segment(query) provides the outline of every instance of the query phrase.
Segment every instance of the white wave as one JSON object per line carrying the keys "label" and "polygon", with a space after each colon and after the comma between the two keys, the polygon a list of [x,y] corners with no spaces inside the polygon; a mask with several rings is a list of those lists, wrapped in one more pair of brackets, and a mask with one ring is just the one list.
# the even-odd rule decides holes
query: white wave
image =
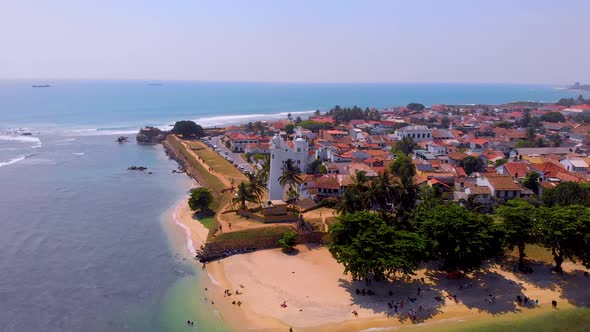
{"label": "white wave", "polygon": [[250,121],[256,121],[285,119],[289,113],[294,117],[302,115],[311,114],[315,111],[303,111],[301,112],[286,112],[266,114],[252,114],[230,115],[217,116],[197,118],[193,120],[198,124],[204,127],[216,127],[230,125],[243,124]]}
{"label": "white wave", "polygon": [[17,157],[5,162],[0,162],[0,167],[6,166],[12,164],[19,162],[27,158],[23,155],[18,157]]}
{"label": "white wave", "polygon": [[30,148],[39,148],[43,145],[40,139],[36,137],[28,136],[6,136],[2,135],[1,137],[0,135],[0,140],[9,141],[19,142],[28,143],[36,143]]}
{"label": "white wave", "polygon": [[189,228],[178,220],[176,210],[173,214],[173,218],[176,224],[180,227],[184,229],[187,241],[187,248],[194,258],[195,255],[196,257],[196,251],[194,247],[194,245],[191,238],[191,233]]}
{"label": "white wave", "polygon": [[85,154],[84,152],[76,152],[71,154],[75,155],[80,156],[81,156]]}
{"label": "white wave", "polygon": [[220,286],[220,283],[209,273],[207,273],[208,276],[213,284],[217,286]]}
{"label": "white wave", "polygon": [[0,148],[0,151],[15,151],[18,149],[16,148]]}
{"label": "white wave", "polygon": [[80,129],[68,130],[64,133],[69,136],[102,136],[121,135],[125,135],[136,134],[140,129],[106,129],[94,128],[92,129]]}

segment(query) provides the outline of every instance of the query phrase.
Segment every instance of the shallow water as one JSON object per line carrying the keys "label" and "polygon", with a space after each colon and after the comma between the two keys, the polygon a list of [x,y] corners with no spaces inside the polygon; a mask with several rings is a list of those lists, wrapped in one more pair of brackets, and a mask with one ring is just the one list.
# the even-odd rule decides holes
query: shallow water
{"label": "shallow water", "polygon": [[[116,144],[114,136],[77,137],[73,140],[57,136],[43,136],[44,144],[35,154],[22,161],[0,168],[0,251],[2,255],[0,262],[0,320],[3,331],[170,331],[201,309],[191,298],[182,296],[193,292],[198,299],[198,273],[188,259],[173,250],[161,219],[163,213],[185,195],[191,185],[186,176],[171,174],[177,165],[165,157],[161,146],[141,146],[134,143]],[[127,171],[129,165],[146,165],[153,174]],[[207,321],[206,316],[195,316],[190,319]]]}

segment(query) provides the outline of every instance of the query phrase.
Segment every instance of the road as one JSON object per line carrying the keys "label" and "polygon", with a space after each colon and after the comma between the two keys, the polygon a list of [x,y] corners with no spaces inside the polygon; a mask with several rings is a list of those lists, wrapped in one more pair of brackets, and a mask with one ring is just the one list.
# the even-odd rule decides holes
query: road
{"label": "road", "polygon": [[221,149],[223,157],[223,153],[227,152],[229,157],[230,162],[234,162],[233,163],[243,167],[247,172],[254,173],[254,168],[241,157],[240,153],[235,153],[228,149],[225,145],[221,140],[222,136],[215,136],[211,138],[212,144],[217,146],[217,148]]}

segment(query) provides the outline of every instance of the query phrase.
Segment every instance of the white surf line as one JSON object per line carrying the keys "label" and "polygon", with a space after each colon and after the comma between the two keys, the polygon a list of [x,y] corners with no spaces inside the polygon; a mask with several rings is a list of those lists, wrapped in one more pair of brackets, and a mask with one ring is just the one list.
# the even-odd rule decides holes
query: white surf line
{"label": "white surf line", "polygon": [[173,218],[176,224],[183,229],[184,229],[186,237],[187,243],[187,248],[194,258],[195,255],[196,257],[196,251],[193,244],[191,236],[191,232],[189,228],[178,220],[177,215],[177,210],[179,209],[180,205],[175,209],[175,210],[173,214]]}
{"label": "white surf line", "polygon": [[13,164],[21,161],[25,159],[27,157],[23,155],[16,158],[10,159],[9,161],[5,162],[0,162],[0,167],[1,167]]}

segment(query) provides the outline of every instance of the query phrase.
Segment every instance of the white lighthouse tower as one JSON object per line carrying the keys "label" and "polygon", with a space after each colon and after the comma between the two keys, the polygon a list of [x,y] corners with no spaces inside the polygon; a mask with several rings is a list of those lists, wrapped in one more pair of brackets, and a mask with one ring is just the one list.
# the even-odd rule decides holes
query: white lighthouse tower
{"label": "white lighthouse tower", "polygon": [[304,174],[308,164],[308,158],[309,154],[307,141],[300,137],[294,141],[284,142],[277,133],[270,141],[270,173],[268,185],[269,197],[270,200],[283,200],[287,188],[283,188],[280,184],[278,179],[282,174],[282,168],[287,159],[292,159],[295,165],[300,168],[301,172]]}

